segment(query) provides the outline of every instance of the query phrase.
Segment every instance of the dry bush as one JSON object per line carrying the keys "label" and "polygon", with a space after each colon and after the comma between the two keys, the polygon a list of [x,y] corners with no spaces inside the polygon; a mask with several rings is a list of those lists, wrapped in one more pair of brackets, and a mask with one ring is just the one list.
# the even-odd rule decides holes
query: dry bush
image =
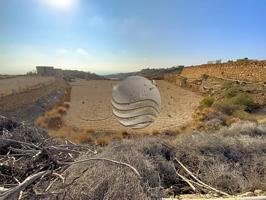
{"label": "dry bush", "polygon": [[112,132],[111,139],[112,140],[122,140],[123,138],[123,136],[121,132],[114,132],[113,134]]}
{"label": "dry bush", "polygon": [[231,115],[235,112],[239,110],[244,110],[245,108],[245,107],[241,105],[233,104],[232,102],[228,101],[222,101],[220,102],[216,102],[213,104],[213,108],[226,115]]}
{"label": "dry bush", "polygon": [[122,131],[122,133],[121,133],[123,138],[129,138],[130,136],[130,134],[126,131]]}
{"label": "dry bush", "polygon": [[[99,153],[95,155],[83,150],[77,160],[81,160],[94,157],[99,158],[106,158],[127,163],[136,168],[141,175],[141,179],[127,167],[100,160],[93,160],[82,163],[71,165],[64,172],[60,171],[65,180],[64,184],[58,177],[49,190],[45,191],[48,185],[45,177],[40,179],[38,185],[38,191],[42,188],[45,199],[81,199],[130,199],[134,200],[145,199],[158,199],[172,195],[177,195],[185,193],[193,193],[190,187],[176,174],[176,170],[185,177],[191,178],[175,160],[176,157],[195,175],[204,182],[225,192],[232,194],[242,193],[259,189],[266,191],[266,126],[248,122],[240,122],[214,133],[197,132],[190,134],[180,134],[170,141],[159,137],[150,137],[118,141],[113,142],[106,147],[97,149]],[[0,183],[17,184],[12,177],[20,177],[20,182],[32,174],[45,169],[58,169],[57,161],[69,161],[70,157],[60,152],[56,155],[44,151],[37,160],[30,156],[23,156],[23,159],[17,159],[15,167],[11,162],[0,166],[0,172],[6,176],[0,176]],[[1,137],[15,139],[19,141],[31,142],[41,148],[44,143],[53,145],[46,135],[36,128],[14,123],[5,119],[0,120]],[[9,151],[9,147],[27,149],[23,144],[4,142],[0,140],[0,155],[6,155]],[[36,194],[36,188],[33,183],[23,193],[28,197]],[[203,189],[198,188],[197,192],[206,193]],[[45,196],[51,192],[55,192],[50,196]],[[47,185],[41,188],[42,183]]]}
{"label": "dry bush", "polygon": [[211,134],[201,133],[195,134],[191,137],[183,136],[183,138],[176,140],[176,144],[179,151],[177,151],[178,158],[195,173],[201,179],[207,183],[217,188],[232,194],[252,191],[255,189],[259,189],[266,190],[266,133],[266,127],[260,126],[250,122],[241,122],[232,125],[230,128],[224,128],[215,134]]}
{"label": "dry bush", "polygon": [[96,144],[101,146],[105,146],[108,145],[108,144],[110,140],[110,138],[106,136],[107,137],[101,137],[96,139]]}
{"label": "dry bush", "polygon": [[95,130],[91,128],[87,128],[86,131],[86,133],[90,134],[88,133],[94,133],[95,131]]}
{"label": "dry bush", "polygon": [[49,135],[52,137],[65,138],[73,142],[78,144],[83,143],[94,143],[95,139],[95,138],[90,135],[92,134],[89,134],[83,131],[84,130],[79,130],[68,127],[64,127],[58,130],[53,130],[49,132]]}
{"label": "dry bush", "polygon": [[65,115],[67,111],[67,109],[61,106],[57,107],[55,107],[51,110],[45,113],[36,120],[36,124],[41,127],[47,129],[53,130],[54,129],[56,130],[62,127],[63,123],[63,115]]}
{"label": "dry bush", "polygon": [[59,114],[53,113],[55,112],[49,112],[51,113],[47,113],[44,115],[39,117],[36,121],[37,125],[43,128],[50,129],[58,129],[62,127],[63,123],[62,116]]}
{"label": "dry bush", "polygon": [[[78,164],[71,167],[65,172],[68,188],[65,188],[74,199],[148,199],[157,198],[169,195],[165,192],[171,190],[171,194],[193,193],[192,189],[180,178],[176,174],[175,170],[188,177],[184,170],[174,161],[175,157],[179,160],[198,177],[204,182],[225,192],[232,194],[241,193],[257,189],[266,190],[266,127],[257,125],[254,123],[243,122],[234,124],[229,128],[225,128],[218,132],[214,133],[206,133],[202,132],[177,136],[175,141],[168,142],[160,138],[154,137],[147,137],[143,139],[125,140],[110,144],[96,157],[103,158],[108,158],[128,163],[135,167],[140,173],[142,177],[142,181],[138,180],[131,170],[100,161],[90,161],[82,164]],[[62,191],[62,186],[58,180],[56,185],[52,190],[55,192]],[[78,159],[88,158],[83,156]],[[197,192],[204,192],[202,189]]]}
{"label": "dry bush", "polygon": [[[138,178],[130,169],[116,165],[99,161],[93,161],[71,166],[62,176],[66,176],[66,181],[65,185],[70,185],[66,188],[63,188],[59,181],[55,185],[52,189],[52,191],[60,192],[66,190],[68,191],[65,197],[67,199],[71,199],[71,196],[80,199],[119,199],[123,200],[130,199],[151,199],[150,188],[159,188],[159,179],[158,174],[154,168],[152,162],[148,160],[146,156],[141,152],[143,151],[141,141],[125,141],[122,143],[115,143],[105,148],[103,152],[97,156],[125,162],[133,165],[140,172],[143,177],[143,180],[139,180]],[[88,158],[85,156],[81,156],[80,159]]]}
{"label": "dry bush", "polygon": [[247,112],[246,112],[242,110],[238,110],[234,112],[233,111],[233,116],[236,118],[243,120],[249,121],[253,121],[255,122],[257,121],[256,117]]}
{"label": "dry bush", "polygon": [[58,113],[62,115],[65,115],[67,113],[67,109],[63,107],[59,106],[61,107],[56,108],[57,112]]}
{"label": "dry bush", "polygon": [[67,109],[71,108],[70,107],[70,103],[68,102],[64,102],[62,106],[66,108]]}
{"label": "dry bush", "polygon": [[[96,157],[103,158],[108,158],[128,163],[137,169],[140,173],[142,177],[141,182],[130,169],[113,165],[102,161],[91,161],[81,164],[73,165],[65,172],[67,188],[63,189],[61,183],[58,181],[52,190],[53,192],[66,191],[66,199],[71,199],[70,196],[82,199],[153,199],[168,196],[167,190],[175,195],[193,192],[189,186],[180,178],[176,174],[175,170],[189,178],[183,169],[174,161],[175,157],[179,160],[198,177],[204,182],[225,192],[232,194],[243,193],[257,189],[266,190],[266,127],[244,122],[232,125],[230,128],[225,128],[218,132],[210,134],[202,132],[189,135],[181,135],[177,136],[176,140],[169,142],[157,137],[150,137],[134,140],[125,140],[110,144]],[[88,158],[85,155],[78,159]],[[204,192],[201,188],[198,192]]]}
{"label": "dry bush", "polygon": [[153,130],[152,133],[153,136],[157,136],[161,134],[160,133],[158,130]]}

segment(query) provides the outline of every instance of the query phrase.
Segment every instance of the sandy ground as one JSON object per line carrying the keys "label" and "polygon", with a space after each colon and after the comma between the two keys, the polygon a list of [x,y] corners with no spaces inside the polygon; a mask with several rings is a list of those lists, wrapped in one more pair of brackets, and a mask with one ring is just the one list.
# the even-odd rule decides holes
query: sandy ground
{"label": "sandy ground", "polygon": [[48,84],[54,81],[55,79],[54,77],[50,77],[32,76],[21,76],[19,77],[6,79],[0,80],[0,94],[1,96],[5,96],[11,94],[13,89],[14,90],[17,92],[20,92],[24,90],[28,89],[41,84]]}
{"label": "sandy ground", "polygon": [[[102,80],[93,80],[87,81],[83,80],[79,80],[72,83],[72,87],[70,108],[64,119],[66,125],[73,127],[78,127],[84,129],[93,129],[99,131],[132,131],[132,129],[126,128],[119,123],[112,114],[111,98],[112,88],[117,82],[116,81]],[[192,114],[201,99],[201,97],[194,93],[183,89],[165,81],[156,81],[160,92],[162,101],[160,114],[153,124],[141,130],[147,132],[169,130],[174,130],[183,125],[187,124],[192,118]]]}

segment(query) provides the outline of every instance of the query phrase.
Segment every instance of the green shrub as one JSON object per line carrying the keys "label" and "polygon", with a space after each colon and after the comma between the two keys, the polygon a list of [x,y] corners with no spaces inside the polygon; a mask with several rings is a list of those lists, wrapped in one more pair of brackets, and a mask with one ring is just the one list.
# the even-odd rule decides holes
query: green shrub
{"label": "green shrub", "polygon": [[241,105],[246,107],[254,104],[253,100],[252,100],[251,96],[246,93],[240,93],[238,94],[234,97],[230,99],[231,103],[237,105]]}
{"label": "green shrub", "polygon": [[233,97],[237,95],[240,91],[239,92],[239,88],[235,87],[231,87],[226,89],[225,89],[222,94],[224,97],[229,97],[227,98],[232,97]]}
{"label": "green shrub", "polygon": [[233,104],[229,101],[224,101],[222,102],[215,102],[213,105],[214,108],[219,111],[223,113],[224,114],[228,115],[232,115],[235,111],[240,110],[244,110],[245,108],[244,106],[240,105]]}
{"label": "green shrub", "polygon": [[243,110],[237,110],[233,112],[233,116],[242,120],[255,121],[256,121],[256,118],[252,116],[252,115],[248,113]]}
{"label": "green shrub", "polygon": [[226,89],[231,88],[234,84],[234,82],[232,81],[226,80],[228,81],[224,81],[222,84],[222,89]]}
{"label": "green shrub", "polygon": [[215,100],[213,97],[207,97],[201,100],[203,101],[200,102],[200,106],[201,105],[205,107],[211,107],[213,104]]}

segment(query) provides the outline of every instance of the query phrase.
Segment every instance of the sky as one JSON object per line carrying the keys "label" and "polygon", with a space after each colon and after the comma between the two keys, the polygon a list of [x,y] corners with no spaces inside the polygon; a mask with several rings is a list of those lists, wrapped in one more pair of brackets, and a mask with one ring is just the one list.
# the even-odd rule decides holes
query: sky
{"label": "sky", "polygon": [[248,57],[254,59],[266,59],[266,0],[260,0],[0,0],[0,74],[21,74],[32,70],[37,66],[53,66],[65,69],[71,69],[87,71],[103,74],[134,71],[147,68],[171,67],[177,65],[192,65],[204,63],[210,60],[220,59],[224,60]]}

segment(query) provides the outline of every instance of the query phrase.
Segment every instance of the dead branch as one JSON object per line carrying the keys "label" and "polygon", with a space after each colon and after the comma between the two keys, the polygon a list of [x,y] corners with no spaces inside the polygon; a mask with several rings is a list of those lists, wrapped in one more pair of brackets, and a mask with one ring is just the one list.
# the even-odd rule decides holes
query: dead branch
{"label": "dead branch", "polygon": [[39,150],[27,150],[19,149],[11,147],[7,148],[13,152],[18,153],[29,154],[27,155],[35,154],[39,152]]}
{"label": "dead branch", "polygon": [[89,151],[93,153],[93,154],[97,154],[97,152],[95,149],[94,151],[90,149],[87,145],[79,145],[76,144],[72,145],[58,145],[54,147],[61,147],[65,148],[63,147],[68,148],[82,148],[80,149],[84,148]]}
{"label": "dead branch", "polygon": [[138,177],[140,180],[141,178],[141,177],[140,173],[137,171],[138,170],[131,165],[123,162],[118,161],[105,158],[88,158],[90,159],[86,159],[72,162],[59,162],[59,164],[67,165],[71,165],[85,162],[92,161],[105,161],[116,164],[130,168]]}
{"label": "dead branch", "polygon": [[175,170],[176,174],[190,186],[193,191],[196,191],[196,188],[195,187],[188,178],[185,177],[180,174]]}
{"label": "dead branch", "polygon": [[192,177],[199,183],[204,186],[204,187],[209,189],[218,193],[226,196],[230,196],[228,193],[224,192],[212,187],[213,186],[208,185],[200,180],[187,168],[176,158],[175,157],[175,161],[178,162],[179,165]]}
{"label": "dead branch", "polygon": [[62,152],[72,153],[76,153],[79,154],[82,152],[78,151],[65,148],[58,147],[54,146],[49,146],[51,147],[46,147],[46,149],[55,150]]}
{"label": "dead branch", "polygon": [[29,143],[16,140],[12,139],[0,138],[0,140],[3,140],[4,141],[17,143],[29,146],[40,150],[40,147],[37,146],[32,143]]}
{"label": "dead branch", "polygon": [[15,187],[1,194],[0,195],[0,200],[3,200],[11,198],[12,196],[16,194],[21,192],[22,191],[31,184],[35,181],[43,176],[48,174],[49,173],[51,172],[49,171],[41,171],[26,178],[22,183]]}
{"label": "dead branch", "polygon": [[5,192],[9,190],[9,189],[2,187],[0,187],[0,193],[3,192]]}

